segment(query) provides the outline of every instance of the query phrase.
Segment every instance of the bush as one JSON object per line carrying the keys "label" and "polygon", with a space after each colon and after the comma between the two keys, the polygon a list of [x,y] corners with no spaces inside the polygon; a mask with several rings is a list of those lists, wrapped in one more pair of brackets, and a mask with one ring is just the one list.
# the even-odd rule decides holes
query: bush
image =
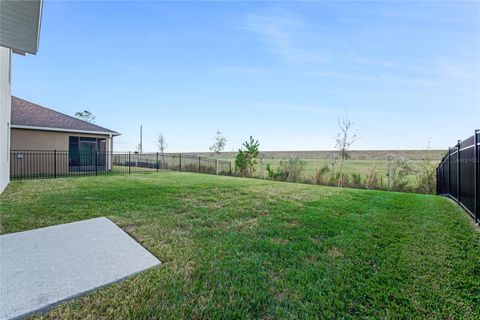
{"label": "bush", "polygon": [[276,171],[272,169],[271,168],[270,164],[267,164],[266,167],[268,178],[275,180],[286,181],[286,178],[285,173],[278,170]]}
{"label": "bush", "polygon": [[368,169],[364,179],[364,185],[366,189],[381,189],[383,186],[383,177],[379,177],[379,173],[376,167],[372,167]]}
{"label": "bush", "polygon": [[360,173],[356,173],[352,172],[351,175],[351,180],[349,186],[355,188],[363,188],[363,181],[362,176]]}
{"label": "bush", "polygon": [[330,169],[328,165],[326,164],[316,171],[314,180],[315,184],[326,185],[328,185],[331,179],[330,176]]}
{"label": "bush", "polygon": [[416,169],[417,167],[416,188],[416,192],[430,194],[434,194],[436,190],[436,165],[432,162],[428,160],[423,160],[417,164]]}
{"label": "bush", "polygon": [[283,172],[286,177],[287,181],[294,182],[300,181],[306,165],[306,161],[299,159],[301,158],[295,157],[297,158],[292,158],[287,161],[280,161],[279,166],[280,172]]}
{"label": "bush", "polygon": [[301,180],[304,169],[306,165],[306,161],[302,160],[298,158],[292,158],[286,161],[280,161],[278,168],[275,170],[271,169],[271,167],[268,163],[266,169],[269,178],[276,180],[286,181],[293,182],[298,182]]}
{"label": "bush", "polygon": [[408,160],[409,159],[402,158],[394,161],[390,174],[391,181],[392,185],[391,186],[392,190],[399,191],[408,191],[408,175],[414,172],[414,168]]}

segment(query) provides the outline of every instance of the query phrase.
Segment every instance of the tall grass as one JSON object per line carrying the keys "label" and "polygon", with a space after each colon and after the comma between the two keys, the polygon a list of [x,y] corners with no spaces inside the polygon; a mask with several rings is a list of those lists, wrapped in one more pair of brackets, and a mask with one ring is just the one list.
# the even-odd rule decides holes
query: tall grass
{"label": "tall grass", "polygon": [[377,190],[385,190],[431,194],[435,193],[436,179],[436,162],[426,159],[413,161],[403,158],[399,158],[391,161],[388,169],[379,166],[373,161],[369,167],[356,171],[352,165],[349,171],[341,175],[334,170],[334,166],[325,163],[312,173],[308,170],[307,162],[299,158],[293,158],[286,160],[281,160],[276,167],[270,164],[266,164],[266,174],[260,172],[258,177],[267,177],[267,179],[282,181],[306,183],[331,186],[335,186],[339,184],[339,179],[343,187]]}

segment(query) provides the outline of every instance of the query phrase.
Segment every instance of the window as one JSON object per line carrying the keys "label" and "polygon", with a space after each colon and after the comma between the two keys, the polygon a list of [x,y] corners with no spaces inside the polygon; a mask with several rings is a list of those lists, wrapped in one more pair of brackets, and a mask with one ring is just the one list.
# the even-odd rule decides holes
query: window
{"label": "window", "polygon": [[105,165],[106,138],[81,137],[77,136],[69,136],[69,167],[83,167],[94,166],[96,162],[96,152],[99,152],[98,162],[97,165]]}

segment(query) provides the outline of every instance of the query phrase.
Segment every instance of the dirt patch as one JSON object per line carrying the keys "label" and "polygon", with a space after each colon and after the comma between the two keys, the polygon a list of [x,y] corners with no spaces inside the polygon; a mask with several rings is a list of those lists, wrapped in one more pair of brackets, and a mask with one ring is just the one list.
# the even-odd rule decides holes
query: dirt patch
{"label": "dirt patch", "polygon": [[274,243],[279,244],[284,244],[289,242],[289,240],[288,239],[280,238],[273,238],[270,240]]}
{"label": "dirt patch", "polygon": [[332,257],[342,257],[343,255],[343,254],[338,248],[334,247],[328,250],[328,255],[330,255]]}

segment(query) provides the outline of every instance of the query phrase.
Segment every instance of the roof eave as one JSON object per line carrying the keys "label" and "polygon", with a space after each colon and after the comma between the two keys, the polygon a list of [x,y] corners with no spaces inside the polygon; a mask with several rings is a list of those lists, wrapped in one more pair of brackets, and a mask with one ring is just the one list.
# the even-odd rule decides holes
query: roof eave
{"label": "roof eave", "polygon": [[71,129],[63,128],[41,127],[37,126],[19,125],[13,125],[12,123],[11,128],[14,129],[20,129],[35,130],[46,131],[67,132],[75,133],[94,134],[100,135],[115,136],[120,136],[121,134],[117,132],[111,131],[95,131],[87,130]]}
{"label": "roof eave", "polygon": [[33,46],[21,48],[17,47],[18,43],[17,45],[13,45],[12,43],[8,43],[8,40],[5,44],[2,40],[2,45],[0,46],[10,49],[13,53],[25,56],[26,54],[30,54],[35,55],[37,54],[40,42],[41,24],[42,19],[43,11],[44,0],[38,0],[39,5],[38,8],[38,18],[36,21],[36,30],[35,43]]}

